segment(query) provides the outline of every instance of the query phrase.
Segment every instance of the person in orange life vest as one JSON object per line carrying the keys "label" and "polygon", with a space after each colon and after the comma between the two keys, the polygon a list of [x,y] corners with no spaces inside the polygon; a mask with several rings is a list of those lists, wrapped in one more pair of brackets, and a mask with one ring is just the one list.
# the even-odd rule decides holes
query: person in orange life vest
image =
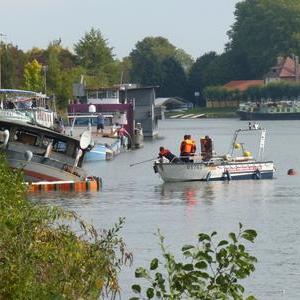
{"label": "person in orange life vest", "polygon": [[191,156],[194,156],[196,151],[196,144],[195,140],[192,139],[190,134],[189,136],[188,134],[188,138],[192,143]]}
{"label": "person in orange life vest", "polygon": [[190,162],[190,156],[191,156],[193,152],[192,152],[194,148],[193,142],[190,138],[190,135],[184,135],[184,139],[181,143],[180,148],[180,159],[185,162]]}
{"label": "person in orange life vest", "polygon": [[167,149],[165,149],[165,148],[161,146],[159,149],[159,158],[163,158],[164,157],[168,159],[170,161],[168,162],[172,162],[176,163],[179,162],[179,159],[172,153]]}

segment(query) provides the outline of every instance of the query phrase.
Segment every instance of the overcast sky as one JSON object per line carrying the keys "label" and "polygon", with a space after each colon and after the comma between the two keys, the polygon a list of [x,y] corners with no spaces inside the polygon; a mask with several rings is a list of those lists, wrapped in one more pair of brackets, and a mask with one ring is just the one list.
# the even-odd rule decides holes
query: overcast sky
{"label": "overcast sky", "polygon": [[88,31],[93,27],[100,30],[102,34],[108,41],[109,46],[114,48],[114,54],[120,59],[128,55],[137,42],[148,36],[162,36],[166,38],[175,46],[184,50],[195,58],[200,56],[209,51],[223,52],[224,46],[228,39],[226,33],[234,22],[234,16],[235,4],[241,0],[100,0],[0,0],[0,33],[6,34],[5,41],[10,42],[24,50],[34,47],[46,48],[52,40],[61,38],[63,46],[73,49],[73,45]]}

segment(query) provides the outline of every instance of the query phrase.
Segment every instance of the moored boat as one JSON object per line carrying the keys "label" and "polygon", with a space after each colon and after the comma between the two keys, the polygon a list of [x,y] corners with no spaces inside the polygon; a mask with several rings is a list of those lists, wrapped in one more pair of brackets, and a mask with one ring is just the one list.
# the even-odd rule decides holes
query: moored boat
{"label": "moored boat", "polygon": [[280,101],[276,102],[272,101],[262,102],[255,103],[251,102],[245,103],[240,104],[239,108],[236,112],[239,116],[241,120],[300,120],[300,102],[296,101]]}
{"label": "moored boat", "polygon": [[[162,179],[166,182],[195,181],[229,180],[258,179],[272,179],[274,174],[274,165],[273,161],[267,161],[263,160],[263,156],[266,132],[266,130],[257,126],[246,129],[239,129],[235,131],[231,148],[230,153],[221,156],[213,155],[209,155],[209,159],[204,161],[200,159],[195,158],[193,162],[179,162],[177,163],[167,162],[162,158],[154,162],[154,171],[158,173]],[[258,159],[253,158],[249,151],[245,151],[245,147],[243,143],[239,144],[238,139],[239,135],[246,132],[260,133],[260,137],[258,153]],[[235,155],[236,149],[242,149],[242,156]]]}
{"label": "moored boat", "polygon": [[83,180],[87,177],[85,171],[81,168],[86,150],[89,147],[91,138],[89,132],[83,133],[80,140],[54,131],[40,126],[28,124],[21,121],[11,120],[0,120],[0,151],[4,153],[9,164],[13,168],[23,170],[26,181],[57,181],[61,180],[78,182]]}

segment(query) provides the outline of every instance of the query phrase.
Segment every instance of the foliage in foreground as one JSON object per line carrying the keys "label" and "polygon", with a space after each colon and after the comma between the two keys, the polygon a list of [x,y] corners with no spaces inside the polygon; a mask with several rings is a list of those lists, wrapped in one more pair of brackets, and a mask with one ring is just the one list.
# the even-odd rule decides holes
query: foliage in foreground
{"label": "foliage in foreground", "polygon": [[[101,296],[107,298],[113,298],[119,292],[118,279],[118,272],[124,260],[124,244],[118,233],[123,224],[124,220],[120,219],[118,224],[110,230],[98,233],[92,226],[86,224],[73,213],[66,212],[59,208],[38,206],[26,201],[25,190],[22,175],[18,172],[13,172],[9,170],[3,157],[0,156],[0,281],[0,299],[97,299]],[[81,235],[75,234],[67,223],[81,228]]]}
{"label": "foliage in foreground", "polygon": [[[143,296],[143,291],[141,285],[137,284],[132,285],[132,290],[139,296],[131,298],[131,300],[146,299],[170,299],[174,300],[185,299],[203,299],[207,300],[226,299],[243,299],[244,288],[238,281],[247,277],[255,270],[254,263],[257,261],[255,257],[250,255],[242,243],[242,240],[253,242],[257,234],[255,230],[243,230],[242,224],[239,224],[239,234],[229,233],[229,240],[222,240],[217,243],[214,241],[216,232],[209,235],[204,233],[198,234],[198,241],[197,245],[186,245],[182,247],[182,253],[186,262],[179,262],[175,259],[174,255],[167,251],[164,242],[164,237],[158,232],[163,259],[163,263],[155,257],[151,262],[148,270],[142,267],[136,268],[135,277],[144,279],[145,283],[145,296]],[[255,299],[252,295],[246,299]],[[162,272],[157,271],[162,266]]]}

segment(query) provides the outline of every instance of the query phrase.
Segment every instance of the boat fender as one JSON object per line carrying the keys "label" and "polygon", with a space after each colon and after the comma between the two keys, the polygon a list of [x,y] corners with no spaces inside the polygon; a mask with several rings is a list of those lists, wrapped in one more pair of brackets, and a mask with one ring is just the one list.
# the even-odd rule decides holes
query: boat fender
{"label": "boat fender", "polygon": [[223,177],[222,175],[223,179],[224,180],[228,180],[229,182],[232,178],[231,179],[231,175],[229,171],[229,170],[227,170],[223,172]]}
{"label": "boat fender", "polygon": [[253,175],[254,179],[259,179],[257,180],[261,179],[261,173],[259,169],[256,169],[256,170]]}
{"label": "boat fender", "polygon": [[28,150],[26,151],[25,151],[24,155],[27,162],[30,162],[32,160],[33,156],[33,155],[32,151]]}
{"label": "boat fender", "polygon": [[211,177],[211,172],[208,172],[206,176],[206,181],[209,181]]}
{"label": "boat fender", "polygon": [[154,164],[153,167],[154,173],[158,173],[158,168],[156,164]]}
{"label": "boat fender", "polygon": [[1,148],[5,149],[7,146],[9,138],[10,135],[9,130],[5,129],[3,132],[4,139],[3,143],[0,147]]}

